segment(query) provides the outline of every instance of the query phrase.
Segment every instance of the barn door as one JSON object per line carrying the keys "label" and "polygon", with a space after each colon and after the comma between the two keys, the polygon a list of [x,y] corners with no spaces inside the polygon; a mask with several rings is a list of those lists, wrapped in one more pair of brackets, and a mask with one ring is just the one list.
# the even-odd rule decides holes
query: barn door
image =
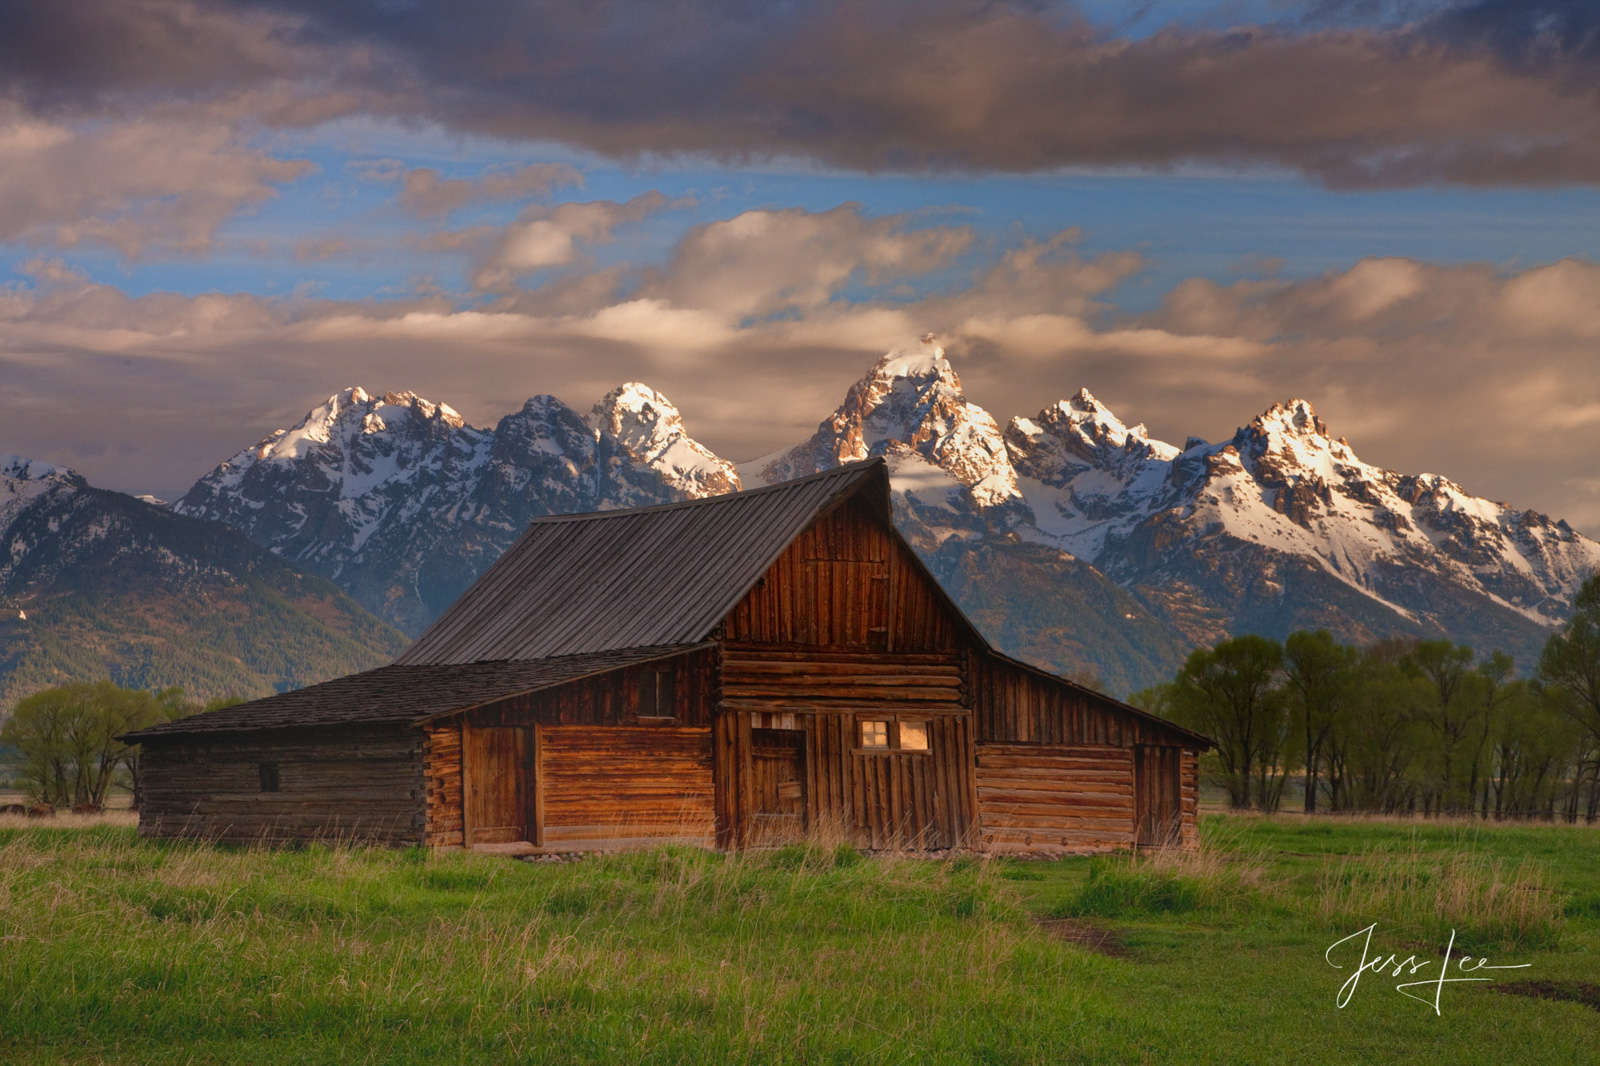
{"label": "barn door", "polygon": [[528,839],[527,744],[524,729],[514,727],[470,727],[464,727],[465,822],[467,845],[512,843]]}
{"label": "barn door", "polygon": [[751,759],[753,812],[752,843],[759,845],[779,844],[799,840],[805,832],[805,731],[791,729],[751,729]]}
{"label": "barn door", "polygon": [[1181,749],[1173,747],[1139,746],[1134,748],[1136,844],[1159,847],[1178,844],[1181,839],[1180,812],[1180,779]]}

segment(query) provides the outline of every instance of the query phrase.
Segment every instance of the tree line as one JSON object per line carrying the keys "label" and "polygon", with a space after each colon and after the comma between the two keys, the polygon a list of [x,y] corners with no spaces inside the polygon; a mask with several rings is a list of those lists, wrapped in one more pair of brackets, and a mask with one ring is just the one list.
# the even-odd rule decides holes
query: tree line
{"label": "tree line", "polygon": [[18,783],[33,801],[58,808],[101,809],[114,784],[138,792],[139,748],[116,739],[129,732],[239,702],[236,698],[199,703],[188,700],[179,686],[152,691],[124,688],[108,681],[70,684],[42,690],[19,701],[0,729],[0,743],[19,752]]}
{"label": "tree line", "polygon": [[1304,811],[1412,813],[1596,821],[1600,816],[1600,573],[1580,586],[1571,620],[1549,638],[1531,675],[1519,678],[1513,658],[1497,650],[1480,656],[1469,646],[1445,640],[1386,639],[1364,647],[1341,643],[1325,631],[1291,633],[1284,642],[1247,634],[1192,653],[1171,683],[1134,694],[1134,703],[1213,738],[1218,747],[1206,760],[1226,789],[1231,807],[1279,811],[1291,784],[1298,786]]}

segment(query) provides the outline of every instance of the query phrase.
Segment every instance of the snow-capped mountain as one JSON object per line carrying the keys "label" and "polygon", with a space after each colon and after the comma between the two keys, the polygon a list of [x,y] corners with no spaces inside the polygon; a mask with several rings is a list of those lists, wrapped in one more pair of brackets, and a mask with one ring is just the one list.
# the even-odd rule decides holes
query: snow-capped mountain
{"label": "snow-capped mountain", "polygon": [[0,465],[0,712],[19,696],[49,685],[106,678],[142,688],[181,684],[192,697],[255,696],[381,664],[403,647],[402,635],[367,613],[329,581],[308,576],[221,525],[180,516],[122,494],[96,488],[67,468],[4,455]]}
{"label": "snow-capped mountain", "polygon": [[[1013,418],[1005,435],[1036,521],[1029,535],[1088,559],[1126,587],[1198,592],[1232,619],[1274,615],[1292,626],[1322,621],[1320,604],[1331,595],[1343,614],[1365,618],[1368,635],[1391,627],[1390,612],[1414,632],[1461,633],[1469,620],[1457,616],[1462,605],[1475,602],[1486,631],[1475,634],[1480,644],[1522,628],[1518,619],[1542,628],[1558,623],[1585,575],[1600,568],[1600,545],[1541,515],[1476,498],[1437,474],[1403,475],[1362,462],[1344,438],[1335,439],[1306,400],[1275,405],[1219,445],[1191,439],[1182,450],[1148,438],[1142,426],[1127,427],[1085,391],[1028,419]],[[1190,636],[1214,640],[1215,622],[1199,621]]]}
{"label": "snow-capped mountain", "polygon": [[903,507],[926,528],[917,530],[919,546],[932,548],[952,532],[986,530],[997,522],[1026,520],[1026,507],[1004,438],[992,414],[966,399],[958,376],[931,336],[918,345],[888,353],[849,390],[841,406],[821,423],[811,438],[789,449],[745,465],[744,471],[751,482],[770,484],[871,457],[882,456],[889,462],[893,486]]}
{"label": "snow-capped mountain", "polygon": [[[1528,664],[1588,573],[1600,568],[1600,544],[1542,515],[1479,499],[1437,474],[1403,475],[1361,462],[1347,441],[1334,438],[1304,399],[1273,406],[1221,444],[1190,438],[1182,448],[1151,438],[1143,425],[1127,426],[1085,389],[1030,418],[1014,417],[1000,435],[990,414],[966,398],[943,350],[926,338],[921,346],[885,355],[849,392],[807,442],[746,467],[747,478],[769,483],[872,454],[890,457],[900,523],[969,610],[980,614],[998,594],[980,575],[960,579],[971,553],[997,550],[1061,573],[1071,571],[1082,595],[1098,598],[1092,579],[1050,554],[1082,562],[1137,598],[1139,609],[1119,611],[1123,623],[1141,622],[1146,610],[1180,633],[1180,644],[1208,643],[1244,630],[1282,635],[1295,628],[1325,626],[1351,641],[1396,634],[1455,637],[1482,648],[1505,647]],[[1035,548],[1031,554],[1007,546],[1019,541]]]}
{"label": "snow-capped mountain", "polygon": [[594,406],[586,421],[600,442],[614,441],[622,448],[618,459],[657,472],[672,490],[686,498],[696,498],[736,491],[742,486],[737,468],[687,435],[679,412],[667,399],[644,384],[627,383],[611,391]]}
{"label": "snow-capped mountain", "polygon": [[274,551],[328,576],[380,615],[414,634],[450,602],[538,515],[670,502],[768,484],[875,455],[889,459],[898,523],[954,596],[1003,649],[1062,669],[1096,675],[1118,692],[1166,679],[1188,649],[1241,631],[1277,635],[1319,625],[1356,642],[1394,635],[1449,636],[1483,649],[1503,648],[1529,665],[1585,575],[1600,567],[1600,546],[1557,520],[1473,497],[1443,476],[1398,474],[1363,462],[1300,399],[1274,406],[1219,444],[1192,438],[1179,448],[1124,423],[1086,391],[1004,425],[966,396],[945,351],[930,338],[879,358],[807,441],[736,468],[691,438],[673,405],[638,382],[615,388],[583,417],[553,396],[534,397],[491,430],[467,427],[451,408],[404,393],[373,397],[356,388],[336,394],[293,429],[276,432],[204,476],[174,507],[181,513],[222,520]]}
{"label": "snow-capped mountain", "polygon": [[468,586],[536,516],[655,504],[738,489],[737,471],[684,433],[681,415],[662,395],[633,382],[603,397],[585,418],[551,395],[536,396],[488,430],[469,427],[453,409],[404,392],[374,396],[357,387],[334,394],[291,429],[277,431],[205,474],[173,507],[178,513],[225,522],[276,553],[333,579],[376,614],[414,635]]}

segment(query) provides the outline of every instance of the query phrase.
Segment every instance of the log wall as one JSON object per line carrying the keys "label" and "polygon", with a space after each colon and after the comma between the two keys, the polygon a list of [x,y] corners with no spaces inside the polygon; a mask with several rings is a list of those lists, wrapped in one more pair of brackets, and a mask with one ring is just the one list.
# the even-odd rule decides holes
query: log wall
{"label": "log wall", "polygon": [[1197,825],[1199,784],[1198,753],[1190,750],[1183,750],[1181,758],[1181,842],[1183,847],[1190,848],[1197,847],[1199,843],[1198,829]]}
{"label": "log wall", "polygon": [[[318,839],[368,842],[399,845],[424,842],[423,734],[410,728],[360,731],[308,731],[183,739],[182,743],[146,741],[141,758],[141,837],[192,837],[229,842],[275,844]],[[275,767],[278,791],[264,791],[263,763]]]}
{"label": "log wall", "polygon": [[[424,726],[427,841],[432,846],[463,846],[462,728],[520,727],[529,733],[530,839],[549,849],[612,846],[636,837],[710,841],[712,815],[710,737],[717,682],[715,650],[709,649],[573,681],[560,687],[487,705]],[[674,716],[663,718],[649,693],[659,671],[671,673]]]}
{"label": "log wall", "polygon": [[710,728],[706,727],[627,727],[539,726],[540,757],[538,783],[544,847],[578,849],[670,840],[709,846],[713,841],[713,790]]}
{"label": "log wall", "polygon": [[1102,745],[981,744],[976,751],[976,792],[983,850],[996,853],[1053,854],[1099,852],[1131,847],[1134,841],[1135,823],[1134,761],[1130,748]]}
{"label": "log wall", "polygon": [[426,724],[424,728],[426,843],[431,846],[464,846],[464,809],[461,759],[462,749],[461,720],[457,717]]}

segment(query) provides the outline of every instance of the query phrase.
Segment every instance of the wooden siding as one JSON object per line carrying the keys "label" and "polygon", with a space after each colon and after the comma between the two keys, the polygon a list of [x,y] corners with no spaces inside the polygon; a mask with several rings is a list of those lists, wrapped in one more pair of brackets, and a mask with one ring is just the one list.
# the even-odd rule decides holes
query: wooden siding
{"label": "wooden siding", "polygon": [[893,653],[860,651],[827,651],[793,645],[728,644],[724,650],[721,667],[721,707],[725,710],[765,711],[870,710],[886,705],[966,714],[962,660],[956,653]]}
{"label": "wooden siding", "polygon": [[1130,748],[1100,745],[980,744],[977,749],[975,775],[982,848],[989,852],[1048,854],[1098,852],[1130,847],[1135,837],[1134,759]]}
{"label": "wooden siding", "polygon": [[[709,648],[665,660],[629,667],[573,681],[557,687],[500,701],[465,713],[468,721],[477,726],[581,725],[643,725],[709,726],[716,703],[716,649]],[[673,720],[640,718],[641,685],[651,684],[658,670],[671,670],[677,715]]]}
{"label": "wooden siding", "polygon": [[634,841],[667,839],[709,845],[713,842],[713,789],[710,728],[700,727],[626,727],[540,726],[539,731],[540,763],[537,771],[544,847],[576,849]]}
{"label": "wooden siding", "polygon": [[1181,763],[1182,752],[1180,748],[1142,745],[1133,748],[1134,769],[1136,844],[1141,847],[1164,847],[1181,843],[1182,780]]}
{"label": "wooden siding", "polygon": [[463,751],[464,835],[469,844],[504,844],[530,840],[529,829],[533,824],[531,795],[535,766],[529,758],[536,753],[529,743],[529,734],[537,730],[519,727],[493,726],[469,728],[463,732]]}
{"label": "wooden siding", "polygon": [[1068,683],[975,649],[968,656],[967,674],[973,710],[978,720],[978,743],[1009,743],[1062,745],[1109,745],[1127,747],[1142,744],[1184,746],[1173,730]]}
{"label": "wooden siding", "polygon": [[431,846],[464,846],[464,803],[461,768],[462,743],[461,720],[457,717],[428,724],[424,730],[424,747],[426,814],[426,843]]}
{"label": "wooden siding", "polygon": [[[529,758],[523,788],[529,811],[526,840],[551,849],[612,845],[629,836],[709,841],[711,833],[710,723],[716,698],[715,649],[705,649],[671,659],[639,665],[573,681],[553,689],[501,701],[426,725],[427,841],[432,846],[463,846],[462,729],[523,728]],[[652,695],[657,671],[670,671],[675,717],[660,717]],[[615,773],[648,775],[637,788],[627,788],[607,767],[623,767]],[[587,786],[573,778],[575,766],[592,767],[598,776]],[[693,737],[699,754],[685,762],[685,737]],[[660,808],[649,805],[669,793],[676,797]],[[602,801],[615,804],[610,814],[598,809]],[[688,775],[680,783],[669,778],[680,772]]]}
{"label": "wooden siding", "polygon": [[864,499],[848,501],[805,530],[783,553],[725,619],[723,632],[729,641],[834,647],[862,647],[911,652],[955,649],[959,622],[930,580]]}
{"label": "wooden siding", "polygon": [[[877,850],[935,850],[967,846],[975,819],[970,770],[972,755],[970,717],[962,714],[936,714],[886,707],[877,711],[856,713],[773,713],[730,711],[719,717],[715,732],[718,844],[728,848],[768,842],[759,827],[765,780],[756,764],[759,735],[767,729],[802,732],[804,831],[821,840],[835,839]],[[857,744],[859,719],[920,720],[929,724],[928,750],[862,750]]]}
{"label": "wooden siding", "polygon": [[[423,735],[416,728],[363,731],[276,733],[186,738],[181,742],[147,742],[142,753],[140,835],[154,837],[192,837],[241,843],[281,843],[319,839],[401,844],[422,843],[424,826]],[[276,765],[279,791],[263,791],[262,763]]]}

